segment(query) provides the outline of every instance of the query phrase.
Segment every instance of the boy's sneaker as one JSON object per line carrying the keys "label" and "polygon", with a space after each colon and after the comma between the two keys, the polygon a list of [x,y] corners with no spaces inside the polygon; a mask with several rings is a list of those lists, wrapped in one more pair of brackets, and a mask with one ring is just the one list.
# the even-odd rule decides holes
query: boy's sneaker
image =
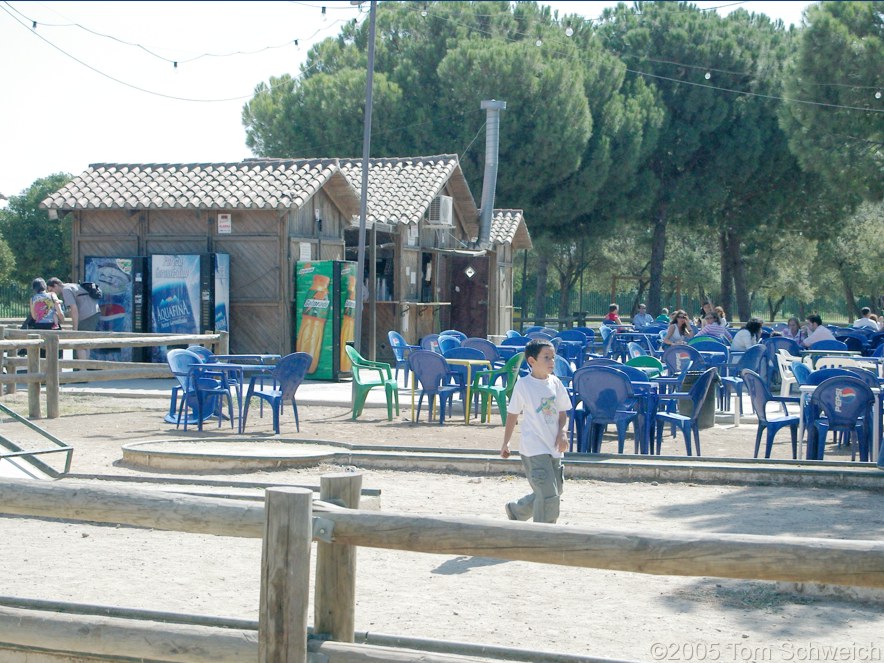
{"label": "boy's sneaker", "polygon": [[513,521],[518,520],[515,514],[512,509],[512,507],[510,503],[506,503],[505,506],[506,516],[507,514],[508,519]]}

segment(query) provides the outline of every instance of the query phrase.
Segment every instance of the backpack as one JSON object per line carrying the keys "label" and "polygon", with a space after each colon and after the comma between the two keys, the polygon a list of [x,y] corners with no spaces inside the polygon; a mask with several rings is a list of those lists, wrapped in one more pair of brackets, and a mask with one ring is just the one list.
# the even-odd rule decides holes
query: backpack
{"label": "backpack", "polygon": [[79,284],[82,289],[85,290],[86,294],[93,299],[98,300],[102,298],[103,294],[100,287],[96,283],[86,281],[88,282],[82,282]]}

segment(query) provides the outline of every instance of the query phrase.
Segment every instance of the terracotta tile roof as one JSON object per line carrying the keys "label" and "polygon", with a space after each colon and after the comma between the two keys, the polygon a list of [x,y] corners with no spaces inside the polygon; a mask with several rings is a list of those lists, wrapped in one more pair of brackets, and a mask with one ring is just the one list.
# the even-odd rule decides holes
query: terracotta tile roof
{"label": "terracotta tile roof", "polygon": [[512,244],[514,249],[532,248],[532,244],[524,218],[523,210],[501,209],[494,209],[492,216],[490,239],[493,244]]}
{"label": "terracotta tile roof", "polygon": [[[478,210],[460,167],[457,155],[436,155],[417,157],[380,158],[370,159],[368,184],[367,211],[367,220],[385,223],[416,223],[424,217],[433,199],[440,194],[451,195],[468,231],[477,229]],[[361,190],[362,164],[358,159],[341,159],[340,163],[343,173],[357,190]]]}
{"label": "terracotta tile roof", "polygon": [[344,206],[347,210],[358,209],[358,194],[341,175],[338,163],[333,159],[302,159],[298,160],[249,160],[233,163],[157,164],[93,164],[83,173],[42,202],[41,206],[50,209],[103,209],[126,208],[159,209],[284,209],[300,207],[332,179],[337,192],[345,198]]}

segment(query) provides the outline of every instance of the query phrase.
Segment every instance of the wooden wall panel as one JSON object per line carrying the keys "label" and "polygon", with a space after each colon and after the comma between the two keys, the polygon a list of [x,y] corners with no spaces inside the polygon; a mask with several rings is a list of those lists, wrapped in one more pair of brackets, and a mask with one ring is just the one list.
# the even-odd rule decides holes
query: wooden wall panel
{"label": "wooden wall panel", "polygon": [[80,235],[111,235],[132,236],[137,240],[140,229],[140,213],[131,214],[126,210],[85,210],[80,213]]}
{"label": "wooden wall panel", "polygon": [[149,210],[148,217],[148,237],[161,236],[173,237],[185,235],[199,235],[206,236],[208,231],[208,212],[200,210],[173,209],[175,210]]}
{"label": "wooden wall panel", "polygon": [[293,344],[291,330],[286,330],[284,320],[282,305],[278,303],[255,304],[255,303],[232,302],[230,320],[231,326],[230,341],[232,353],[242,354],[255,353],[277,353],[283,355],[291,353]]}
{"label": "wooden wall panel", "polygon": [[232,236],[224,239],[217,239],[214,243],[215,252],[230,254],[231,272],[231,301],[239,302],[248,301],[265,301],[276,302],[281,301],[280,282],[279,249],[277,239],[236,238]]}
{"label": "wooden wall panel", "polygon": [[[213,236],[218,239],[240,236],[268,235],[277,236],[279,231],[280,213],[274,210],[212,210],[209,214]],[[231,213],[231,219],[232,233],[219,235],[217,231],[217,216],[221,213]]]}

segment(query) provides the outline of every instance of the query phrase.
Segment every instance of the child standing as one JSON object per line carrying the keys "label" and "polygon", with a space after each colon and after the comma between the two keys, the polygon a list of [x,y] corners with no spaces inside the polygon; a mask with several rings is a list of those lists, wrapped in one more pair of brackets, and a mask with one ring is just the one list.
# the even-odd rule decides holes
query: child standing
{"label": "child standing", "polygon": [[504,506],[509,520],[528,520],[533,517],[534,522],[555,523],[558,518],[563,481],[562,453],[568,448],[566,433],[568,412],[571,408],[571,401],[564,386],[554,374],[555,349],[547,339],[534,339],[525,346],[525,358],[531,368],[531,374],[516,381],[509,403],[501,455],[504,459],[510,456],[509,443],[520,414],[524,413],[520,457],[528,480],[533,492]]}

